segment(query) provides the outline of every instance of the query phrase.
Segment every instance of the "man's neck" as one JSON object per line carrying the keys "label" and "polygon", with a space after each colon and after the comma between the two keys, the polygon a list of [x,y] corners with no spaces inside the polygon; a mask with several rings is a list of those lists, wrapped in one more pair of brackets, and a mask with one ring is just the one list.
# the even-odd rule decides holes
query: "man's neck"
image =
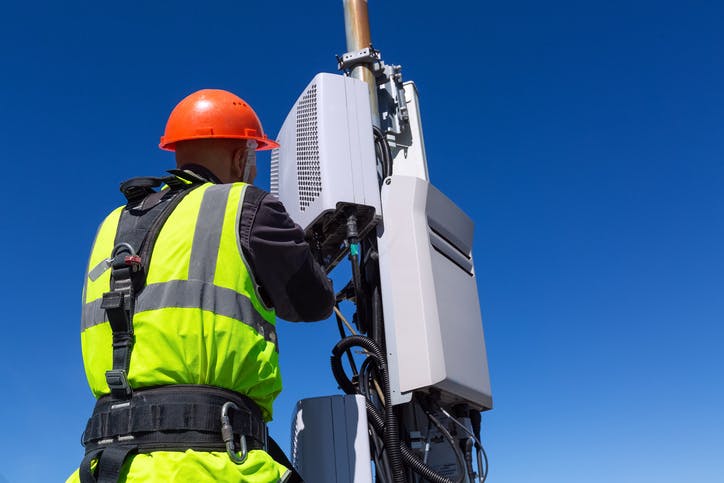
{"label": "man's neck", "polygon": [[191,163],[179,167],[178,169],[191,171],[198,176],[212,183],[217,184],[222,184],[219,178],[211,171],[207,168],[201,165]]}

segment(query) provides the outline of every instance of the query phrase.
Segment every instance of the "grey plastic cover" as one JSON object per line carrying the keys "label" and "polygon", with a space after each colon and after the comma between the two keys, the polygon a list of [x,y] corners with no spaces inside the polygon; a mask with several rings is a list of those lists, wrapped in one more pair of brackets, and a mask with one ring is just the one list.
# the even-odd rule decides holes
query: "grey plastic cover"
{"label": "grey plastic cover", "polygon": [[442,193],[425,180],[410,176],[393,176],[384,181],[382,192],[383,225],[378,228],[381,281],[385,326],[393,404],[408,402],[413,391],[434,389],[440,392],[444,403],[466,402],[481,410],[493,408],[484,336],[472,253],[474,225],[471,219]]}
{"label": "grey plastic cover", "polygon": [[366,408],[363,395],[337,395],[300,400],[297,404],[292,423],[291,461],[305,481],[319,483],[372,483]]}

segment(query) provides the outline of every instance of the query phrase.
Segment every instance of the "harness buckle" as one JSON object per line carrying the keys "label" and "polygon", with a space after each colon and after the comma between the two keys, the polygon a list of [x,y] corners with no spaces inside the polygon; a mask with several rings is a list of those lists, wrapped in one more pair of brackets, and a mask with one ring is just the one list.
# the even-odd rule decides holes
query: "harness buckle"
{"label": "harness buckle", "polygon": [[106,371],[106,381],[112,395],[117,398],[127,398],[131,396],[132,392],[130,385],[128,383],[126,371],[121,369],[114,369]]}
{"label": "harness buckle", "polygon": [[227,453],[232,461],[237,464],[243,464],[248,456],[248,450],[246,438],[244,434],[240,434],[240,447],[241,451],[237,453],[234,442],[234,434],[228,413],[230,409],[241,411],[238,405],[228,400],[222,407],[221,414],[221,418],[222,429],[221,427],[222,438],[225,442]]}

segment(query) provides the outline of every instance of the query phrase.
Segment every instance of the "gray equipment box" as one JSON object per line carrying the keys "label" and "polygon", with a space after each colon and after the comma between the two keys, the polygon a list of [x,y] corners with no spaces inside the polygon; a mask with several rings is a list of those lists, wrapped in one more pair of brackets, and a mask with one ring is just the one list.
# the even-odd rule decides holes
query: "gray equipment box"
{"label": "gray equipment box", "polygon": [[385,179],[382,190],[383,227],[378,225],[380,268],[386,339],[393,405],[409,402],[413,390],[438,390],[445,405],[466,402],[480,410],[492,409],[492,400],[482,322],[472,255],[473,221],[444,195],[425,180],[416,177],[395,175]]}
{"label": "gray equipment box", "polygon": [[372,478],[366,408],[363,395],[336,395],[332,396],[304,399],[298,402],[292,423],[291,460],[295,468],[306,482],[323,483],[372,483]]}

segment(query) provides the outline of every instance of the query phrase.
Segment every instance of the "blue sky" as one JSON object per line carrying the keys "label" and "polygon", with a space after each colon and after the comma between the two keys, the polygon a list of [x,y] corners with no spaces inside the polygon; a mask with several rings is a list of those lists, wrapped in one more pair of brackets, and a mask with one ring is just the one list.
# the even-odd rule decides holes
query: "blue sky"
{"label": "blue sky", "polygon": [[[388,63],[402,64],[404,78],[418,83],[431,180],[472,217],[476,224],[475,261],[496,408],[484,416],[484,439],[491,462],[490,482],[724,482],[724,356],[724,199],[724,71],[721,2],[613,1],[595,4],[562,0],[446,3],[408,0],[370,1],[373,42]],[[0,482],[62,482],[82,458],[79,436],[93,405],[82,368],[79,337],[80,294],[86,257],[97,225],[106,212],[123,201],[116,186],[127,177],[158,174],[173,165],[172,155],[156,148],[169,111],[187,93],[206,87],[231,89],[254,106],[270,135],[275,136],[294,100],[316,72],[336,70],[335,55],[345,52],[342,2],[71,2],[16,2],[4,6],[0,21],[2,53],[0,140],[4,182],[0,197],[3,208],[3,346],[0,352],[0,455]],[[314,325],[279,323],[285,390],[276,402],[272,434],[286,445],[293,402],[300,398],[337,392],[327,363],[337,330],[332,320]],[[262,169],[258,184],[268,188],[268,174]]]}

